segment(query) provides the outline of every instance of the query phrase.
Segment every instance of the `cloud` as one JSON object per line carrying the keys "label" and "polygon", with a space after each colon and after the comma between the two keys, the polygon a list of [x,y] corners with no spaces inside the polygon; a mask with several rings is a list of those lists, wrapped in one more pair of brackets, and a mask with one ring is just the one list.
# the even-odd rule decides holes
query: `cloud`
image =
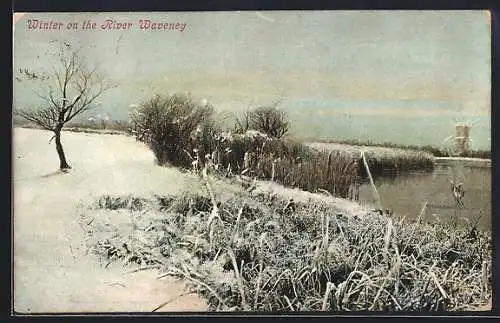
{"label": "cloud", "polygon": [[325,108],[312,110],[314,111],[312,112],[325,117],[332,116],[362,116],[385,117],[391,117],[411,119],[416,119],[440,117],[449,117],[451,123],[456,118],[479,116],[484,116],[484,113],[478,113],[467,111],[433,108],[434,109],[411,108],[406,107],[394,108],[373,107],[369,108],[364,108],[354,107],[352,108]]}

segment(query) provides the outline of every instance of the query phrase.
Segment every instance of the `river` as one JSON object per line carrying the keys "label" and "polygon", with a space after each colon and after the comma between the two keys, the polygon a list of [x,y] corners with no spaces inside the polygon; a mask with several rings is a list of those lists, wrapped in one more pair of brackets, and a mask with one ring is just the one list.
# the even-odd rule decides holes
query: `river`
{"label": "river", "polygon": [[[422,221],[431,222],[447,222],[452,223],[456,219],[458,225],[465,225],[478,222],[478,229],[491,230],[491,167],[487,165],[471,165],[458,162],[450,163],[446,161],[438,162],[433,172],[415,172],[402,175],[373,179],[381,198],[383,208],[391,209],[396,217],[418,218],[427,200],[427,204],[422,215]],[[465,191],[463,208],[457,211],[456,204],[452,194],[450,179],[458,183],[462,183]],[[360,186],[360,204],[365,205],[373,205],[376,201],[370,184],[367,182]]]}

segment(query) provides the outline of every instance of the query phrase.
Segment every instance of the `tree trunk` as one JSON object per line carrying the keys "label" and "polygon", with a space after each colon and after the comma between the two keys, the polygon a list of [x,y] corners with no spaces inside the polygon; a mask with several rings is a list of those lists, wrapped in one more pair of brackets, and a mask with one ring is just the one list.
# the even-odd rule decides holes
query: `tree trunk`
{"label": "tree trunk", "polygon": [[55,136],[56,148],[59,158],[60,162],[60,170],[65,171],[66,171],[71,168],[69,164],[67,162],[64,152],[61,142],[61,130],[57,130],[53,132],[55,132]]}

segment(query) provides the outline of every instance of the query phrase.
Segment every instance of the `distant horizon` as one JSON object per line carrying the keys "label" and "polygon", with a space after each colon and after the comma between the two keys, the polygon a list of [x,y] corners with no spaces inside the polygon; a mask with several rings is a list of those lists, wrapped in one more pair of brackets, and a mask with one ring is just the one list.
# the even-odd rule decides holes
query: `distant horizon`
{"label": "distant horizon", "polygon": [[[372,11],[268,11],[260,12],[134,13],[29,13],[15,17],[14,34],[14,72],[21,68],[44,70],[48,69],[54,40],[64,40],[83,47],[83,54],[90,65],[98,64],[105,77],[118,83],[119,87],[104,94],[96,109],[82,118],[95,114],[107,114],[111,119],[126,120],[130,105],[138,104],[157,93],[190,92],[197,99],[210,101],[223,115],[241,112],[252,106],[266,105],[281,99],[280,107],[289,113],[295,134],[302,138],[385,141],[406,144],[439,146],[441,140],[454,133],[454,121],[477,122],[471,133],[474,148],[491,149],[491,97],[490,18],[487,11]],[[14,79],[14,106],[36,106],[39,102],[28,87]],[[29,30],[29,19],[59,22],[78,22],[79,30]],[[185,27],[175,30],[142,30],[136,24],[141,18]],[[107,19],[130,24],[128,30],[103,30],[99,27]],[[96,31],[82,30],[82,24],[96,23]]]}
{"label": "distant horizon", "polygon": [[[448,124],[448,128],[439,129],[443,137],[433,140],[427,141],[424,137],[418,136],[402,138],[397,136],[388,138],[379,132],[374,132],[369,135],[359,136],[353,135],[345,130],[345,117],[338,119],[336,125],[340,127],[341,134],[334,134],[330,135],[325,132],[318,134],[312,129],[308,129],[298,126],[291,117],[291,122],[289,136],[298,140],[309,142],[336,142],[349,141],[361,143],[365,143],[369,142],[376,145],[391,144],[395,145],[420,147],[429,146],[442,149],[450,146],[451,140],[447,144],[442,142],[448,137],[454,135],[455,127],[456,123],[452,119]],[[471,135],[472,139],[471,146],[471,150],[484,150],[491,151],[491,144],[481,145],[477,145],[475,138],[477,137],[478,129],[480,134],[489,136],[489,129],[484,127],[476,127],[472,126]],[[77,118],[68,124],[68,126],[88,124],[88,119],[83,117]],[[14,127],[27,125],[29,122],[25,120],[14,118]],[[129,122],[128,118],[118,119],[114,119],[110,118],[107,122],[108,125],[114,122]],[[393,120],[385,120],[378,126],[383,129],[386,125],[394,122],[394,117],[389,118]],[[226,114],[222,111],[215,110],[215,113],[224,118],[231,118],[234,116]],[[99,123],[99,113],[91,114]],[[481,120],[481,118],[477,118],[471,121]],[[447,120],[445,120],[440,124],[446,124]],[[459,122],[457,123],[469,123],[469,121]],[[227,123],[228,129],[230,129],[230,123]],[[102,118],[108,115],[101,114]],[[372,120],[369,117],[365,122]],[[435,138],[435,133],[430,135]]]}

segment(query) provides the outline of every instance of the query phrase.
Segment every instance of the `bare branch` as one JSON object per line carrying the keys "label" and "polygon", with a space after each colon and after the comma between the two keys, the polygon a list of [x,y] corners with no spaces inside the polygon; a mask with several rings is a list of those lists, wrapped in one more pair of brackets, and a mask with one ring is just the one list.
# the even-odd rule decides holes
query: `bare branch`
{"label": "bare branch", "polygon": [[60,106],[57,102],[57,98],[54,98],[52,88],[49,92],[50,103],[52,104],[55,110],[59,112],[61,111],[61,107]]}
{"label": "bare branch", "polygon": [[[105,91],[110,88],[106,87],[95,70],[88,72],[82,72],[80,75],[80,82],[76,82],[76,86],[80,92],[75,98],[73,102],[68,106],[68,112],[65,119],[65,123],[69,121],[79,114],[90,109],[91,109],[91,104]],[[93,94],[92,91],[95,87],[99,87],[95,91]]]}
{"label": "bare branch", "polygon": [[57,120],[53,111],[49,106],[48,108],[44,108],[37,110],[14,110],[14,114],[19,116],[29,121],[46,130],[54,131],[57,123]]}
{"label": "bare branch", "polygon": [[[96,99],[102,95],[105,90],[109,89],[102,80],[96,69],[87,70],[85,64],[85,60],[79,55],[80,49],[73,50],[70,45],[61,43],[59,50],[58,57],[62,69],[58,70],[55,66],[51,68],[56,80],[55,89],[50,86],[41,93],[34,91],[37,96],[44,101],[43,105],[37,110],[22,110],[17,112],[18,115],[31,122],[45,129],[50,130],[61,129],[68,122],[81,113],[92,108]],[[31,72],[26,70],[25,74],[29,76]]]}
{"label": "bare branch", "polygon": [[72,114],[68,114],[68,115],[65,120],[65,122],[69,122],[72,119],[77,115],[85,111],[90,109],[93,102],[96,99],[103,93],[104,89],[102,86],[101,86],[96,94],[89,98],[86,98],[84,102],[81,104],[79,108],[75,109]]}
{"label": "bare branch", "polygon": [[53,73],[55,76],[57,80],[59,86],[59,90],[60,90],[62,94],[63,91],[63,85],[61,80],[61,76],[60,75],[55,68],[56,67],[52,67]]}

